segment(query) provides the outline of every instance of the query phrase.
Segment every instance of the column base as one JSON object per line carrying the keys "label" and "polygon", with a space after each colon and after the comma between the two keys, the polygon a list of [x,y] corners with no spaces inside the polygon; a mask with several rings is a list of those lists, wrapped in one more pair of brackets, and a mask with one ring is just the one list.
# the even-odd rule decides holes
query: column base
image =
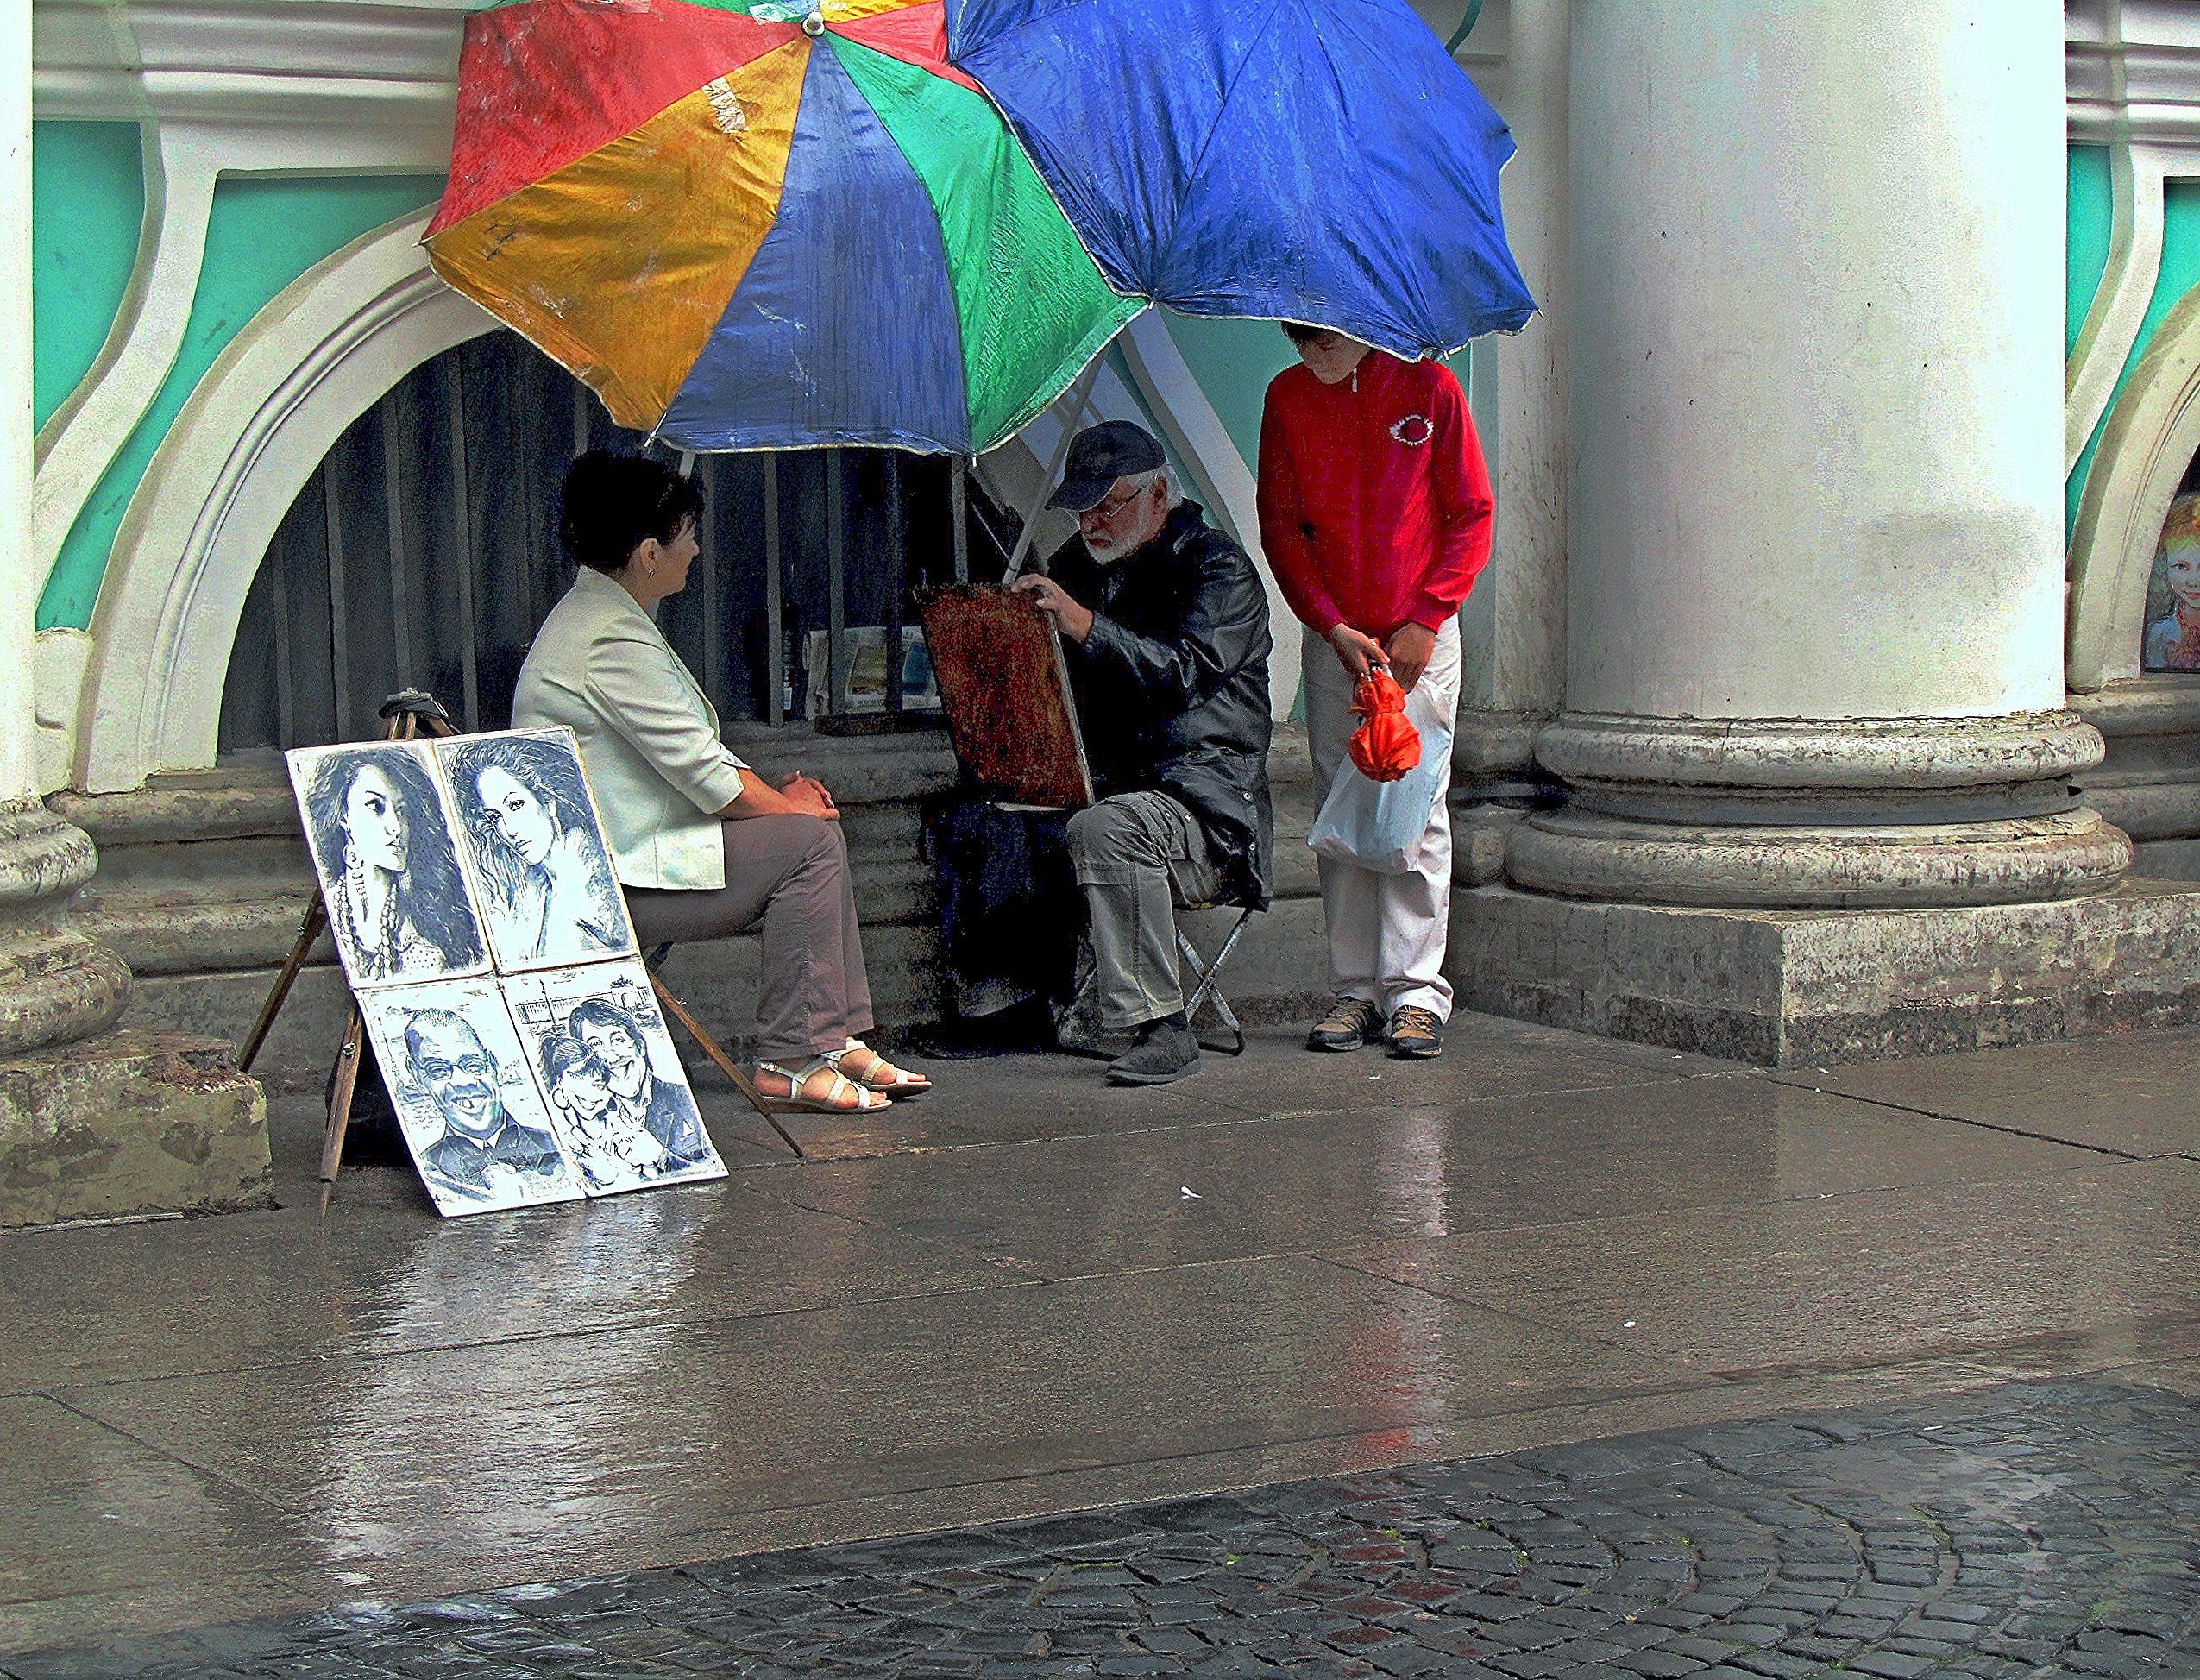
{"label": "column base", "polygon": [[1777,1067],[1936,1053],[2200,1022],[2200,886],[2146,880],[2072,901],[1885,910],[1789,911],[1586,902],[1488,886],[1455,894],[1449,967],[1462,1008]]}
{"label": "column base", "polygon": [[272,1184],[264,1099],[256,1081],[234,1069],[229,1047],[203,1039],[122,1031],[0,1062],[0,1228],[154,1213],[230,1211],[271,1203]]}
{"label": "column base", "polygon": [[1506,844],[1505,873],[1524,889],[1573,897],[1719,907],[1855,909],[1971,905],[2075,897],[2109,889],[2132,862],[2132,842],[2091,809],[2079,809],[2033,818],[1987,822],[1810,827],[1718,827],[1634,821],[1573,809],[1531,815],[1512,829]]}
{"label": "column base", "polygon": [[35,798],[0,802],[0,1057],[18,1055],[97,1033],[114,1022],[124,1008],[130,977],[122,960],[69,926],[67,910],[77,889],[94,873],[97,858],[89,836],[53,815]]}

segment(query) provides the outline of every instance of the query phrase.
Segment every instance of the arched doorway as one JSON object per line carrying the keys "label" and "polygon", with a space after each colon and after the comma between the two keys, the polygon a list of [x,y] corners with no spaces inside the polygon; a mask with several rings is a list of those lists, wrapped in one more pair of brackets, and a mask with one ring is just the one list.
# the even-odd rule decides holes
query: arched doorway
{"label": "arched doorway", "polygon": [[[312,745],[370,733],[381,697],[408,685],[434,691],[467,729],[505,727],[518,668],[533,632],[570,576],[555,532],[559,485],[568,462],[590,447],[644,451],[649,440],[616,427],[584,387],[517,336],[500,330],[446,349],[407,374],[336,440],[278,526],[243,606],[222,696],[221,752]],[[932,707],[911,594],[965,570],[998,575],[1007,519],[949,460],[869,449],[665,458],[695,475],[707,499],[702,551],[688,590],[664,604],[664,629],[726,721],[816,719],[828,727]],[[969,511],[961,554],[952,538],[957,494]]]}

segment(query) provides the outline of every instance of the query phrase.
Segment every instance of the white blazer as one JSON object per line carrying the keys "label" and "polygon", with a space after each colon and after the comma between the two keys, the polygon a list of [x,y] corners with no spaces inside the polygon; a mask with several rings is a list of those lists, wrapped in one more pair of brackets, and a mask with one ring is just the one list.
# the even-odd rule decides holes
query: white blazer
{"label": "white blazer", "polygon": [[715,710],[654,622],[622,586],[604,574],[585,566],[541,626],[518,678],[513,715],[514,727],[569,727],[575,735],[620,882],[632,887],[717,890],[726,884],[720,811],[740,794],[745,766],[721,741]]}

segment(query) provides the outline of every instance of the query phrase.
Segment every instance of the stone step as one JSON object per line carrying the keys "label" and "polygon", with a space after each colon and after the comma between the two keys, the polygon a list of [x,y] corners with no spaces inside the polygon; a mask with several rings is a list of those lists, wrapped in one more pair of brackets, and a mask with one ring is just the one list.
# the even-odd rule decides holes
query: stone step
{"label": "stone step", "polygon": [[0,1228],[159,1212],[214,1212],[269,1205],[272,1194],[264,1096],[255,1081],[235,1071],[228,1045],[202,1037],[122,1030],[0,1064]]}

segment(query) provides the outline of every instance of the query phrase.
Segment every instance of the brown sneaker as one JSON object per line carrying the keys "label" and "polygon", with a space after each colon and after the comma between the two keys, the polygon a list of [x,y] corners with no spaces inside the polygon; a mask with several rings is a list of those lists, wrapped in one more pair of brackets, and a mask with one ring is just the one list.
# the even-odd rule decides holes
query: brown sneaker
{"label": "brown sneaker", "polygon": [[1386,1040],[1390,1058],[1400,1060],[1432,1059],[1443,1054],[1442,1036],[1443,1023],[1433,1011],[1416,1006],[1402,1006],[1391,1017]]}
{"label": "brown sneaker", "polygon": [[1384,1023],[1380,1010],[1371,1002],[1346,996],[1336,997],[1328,1015],[1311,1029],[1305,1045],[1310,1051],[1340,1053],[1355,1052],[1380,1033]]}

